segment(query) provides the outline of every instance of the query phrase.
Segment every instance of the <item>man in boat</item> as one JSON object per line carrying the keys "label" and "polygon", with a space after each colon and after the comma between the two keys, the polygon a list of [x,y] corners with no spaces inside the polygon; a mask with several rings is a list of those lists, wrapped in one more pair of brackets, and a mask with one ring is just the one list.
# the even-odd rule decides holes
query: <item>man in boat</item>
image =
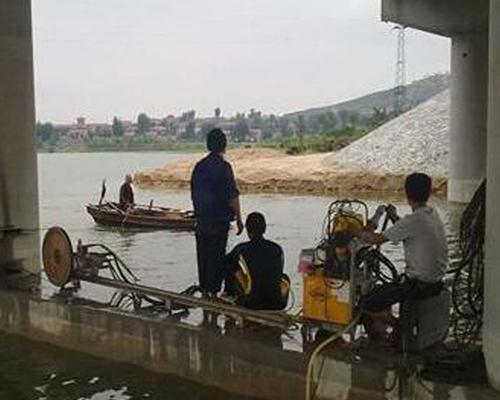
{"label": "man in boat", "polygon": [[244,307],[260,310],[280,310],[286,307],[290,284],[289,278],[283,274],[284,264],[284,254],[282,248],[275,242],[265,239],[266,225],[265,217],[260,213],[254,212],[248,215],[245,226],[250,241],[238,244],[226,257],[227,272],[233,283],[230,294],[236,296],[236,303]]}
{"label": "man in boat", "polygon": [[134,192],[132,186],[132,177],[128,173],[125,177],[125,180],[120,189],[119,196],[119,205],[122,210],[128,210],[134,207],[135,202],[134,201]]}
{"label": "man in boat", "polygon": [[207,134],[207,147],[210,153],[195,165],[191,179],[191,193],[197,225],[196,230],[196,243],[199,285],[203,295],[211,297],[216,295],[220,291],[224,276],[223,264],[225,256],[229,230],[231,221],[236,219],[238,236],[242,232],[244,227],[242,222],[238,190],[231,165],[224,158],[227,142],[226,136],[221,129],[215,128]]}
{"label": "man in boat", "polygon": [[[448,263],[448,248],[444,224],[435,209],[427,204],[432,190],[432,180],[427,174],[415,173],[408,176],[405,183],[405,190],[408,203],[412,209],[412,213],[400,219],[394,205],[380,206],[368,224],[366,229],[353,233],[363,241],[370,244],[379,245],[389,241],[393,243],[403,242],[406,265],[405,272],[398,282],[376,286],[373,291],[361,300],[361,308],[370,321],[368,325],[372,333],[375,337],[383,340],[388,338],[386,334],[389,327],[397,328],[398,320],[391,314],[391,305],[409,300],[419,300],[438,295],[444,287],[443,280]],[[375,232],[379,221],[385,211],[393,224],[390,228],[380,233]]]}

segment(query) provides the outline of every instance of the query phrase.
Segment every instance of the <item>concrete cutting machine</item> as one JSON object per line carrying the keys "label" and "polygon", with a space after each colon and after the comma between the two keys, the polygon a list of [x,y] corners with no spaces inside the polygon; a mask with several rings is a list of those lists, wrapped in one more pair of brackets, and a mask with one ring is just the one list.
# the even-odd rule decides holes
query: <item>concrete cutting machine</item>
{"label": "concrete cutting machine", "polygon": [[337,330],[345,328],[352,322],[360,297],[370,291],[375,284],[395,281],[398,276],[396,268],[387,258],[382,255],[378,247],[365,245],[352,235],[352,231],[364,228],[368,220],[368,207],[364,202],[357,200],[338,200],[329,205],[324,225],[322,239],[314,249],[304,249],[301,253],[299,265],[299,270],[303,276],[303,316],[305,321],[329,330]]}
{"label": "concrete cutting machine", "polygon": [[71,241],[65,230],[59,227],[52,227],[47,232],[44,238],[42,250],[44,269],[49,281],[57,287],[68,289],[78,289],[83,281],[114,289],[131,299],[135,309],[140,309],[143,305],[155,307],[163,312],[170,313],[175,310],[193,308],[199,308],[212,313],[221,314],[236,321],[240,326],[247,322],[257,323],[267,326],[285,328],[296,322],[293,317],[284,313],[270,313],[242,308],[224,302],[218,299],[206,299],[194,296],[190,288],[179,293],[141,284],[133,272],[116,253],[104,245],[100,244],[84,244],[79,240],[75,250]]}

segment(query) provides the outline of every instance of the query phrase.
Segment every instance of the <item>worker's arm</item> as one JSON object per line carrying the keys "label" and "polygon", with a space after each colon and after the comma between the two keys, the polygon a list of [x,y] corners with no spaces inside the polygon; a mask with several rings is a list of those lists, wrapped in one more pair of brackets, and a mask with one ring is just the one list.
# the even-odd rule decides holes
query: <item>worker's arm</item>
{"label": "worker's arm", "polygon": [[242,252],[243,248],[243,243],[242,245],[241,243],[237,245],[225,256],[223,266],[224,272],[227,277],[231,274],[235,273],[239,268],[238,263],[239,257]]}
{"label": "worker's arm", "polygon": [[370,227],[370,223],[365,229],[353,233],[364,242],[375,245],[379,245],[389,241],[393,243],[398,243],[408,239],[411,237],[414,230],[413,223],[413,219],[407,218],[400,219],[396,212],[395,207],[388,206],[387,211],[390,219],[394,221],[393,225],[381,233],[374,232],[374,229]]}
{"label": "worker's arm", "polygon": [[364,242],[370,244],[375,245],[379,245],[384,243],[388,241],[387,237],[383,235],[385,234],[374,232],[378,227],[379,222],[382,217],[387,211],[387,207],[384,205],[380,205],[376,210],[373,216],[368,220],[367,225],[364,229],[352,232],[353,234]]}
{"label": "worker's arm", "polygon": [[243,232],[244,226],[242,219],[241,212],[240,202],[239,199],[239,195],[237,195],[230,200],[230,207],[232,211],[235,216],[237,225],[237,235],[239,235]]}
{"label": "worker's arm", "polygon": [[363,242],[374,245],[379,245],[384,243],[388,241],[388,238],[382,233],[378,233],[373,231],[373,229],[368,228],[363,230],[353,232],[355,236],[362,240]]}
{"label": "worker's arm", "polygon": [[237,227],[237,235],[240,235],[244,229],[244,225],[242,219],[241,213],[241,209],[239,197],[239,192],[234,175],[232,168],[229,163],[225,163],[225,185],[227,189],[227,195],[229,199],[229,205],[232,212],[236,219]]}
{"label": "worker's arm", "polygon": [[397,210],[395,206],[391,204],[389,204],[386,209],[386,211],[390,220],[393,224],[400,220],[400,218],[397,212]]}
{"label": "worker's arm", "polygon": [[135,196],[134,191],[131,185],[130,187],[130,201],[132,208],[135,204]]}

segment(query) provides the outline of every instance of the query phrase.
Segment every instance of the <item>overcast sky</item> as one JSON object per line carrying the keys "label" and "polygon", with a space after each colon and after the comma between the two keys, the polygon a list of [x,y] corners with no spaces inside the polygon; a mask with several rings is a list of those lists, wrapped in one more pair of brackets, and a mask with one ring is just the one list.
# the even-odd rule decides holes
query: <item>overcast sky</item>
{"label": "overcast sky", "polygon": [[[141,110],[156,117],[195,108],[199,115],[212,115],[214,107],[221,107],[224,115],[255,108],[268,113],[280,113],[334,103],[393,86],[395,77],[396,37],[390,25],[380,22],[380,0],[34,0],[35,63],[38,119],[59,122],[70,121],[81,114],[93,121],[110,121],[114,115],[127,119],[135,119]],[[409,30],[407,34],[408,80],[449,70],[449,40]]]}

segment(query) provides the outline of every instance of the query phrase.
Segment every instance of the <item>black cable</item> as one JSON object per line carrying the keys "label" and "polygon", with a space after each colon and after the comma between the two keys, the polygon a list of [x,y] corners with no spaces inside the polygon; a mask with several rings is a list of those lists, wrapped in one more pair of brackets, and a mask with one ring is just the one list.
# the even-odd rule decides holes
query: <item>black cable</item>
{"label": "black cable", "polygon": [[463,351],[478,345],[480,340],[483,322],[484,286],[484,252],[486,205],[486,180],[484,180],[463,213],[460,223],[458,246],[460,261],[448,273],[453,275],[452,286],[452,303],[451,336],[457,346],[458,351]]}
{"label": "black cable", "polygon": [[[384,255],[381,252],[378,248],[367,247],[358,251],[358,255],[356,261],[356,266],[360,266],[364,263],[375,278],[377,282],[382,284],[387,283],[393,283],[399,281],[399,274],[394,264]],[[388,269],[387,273],[384,269]]]}

